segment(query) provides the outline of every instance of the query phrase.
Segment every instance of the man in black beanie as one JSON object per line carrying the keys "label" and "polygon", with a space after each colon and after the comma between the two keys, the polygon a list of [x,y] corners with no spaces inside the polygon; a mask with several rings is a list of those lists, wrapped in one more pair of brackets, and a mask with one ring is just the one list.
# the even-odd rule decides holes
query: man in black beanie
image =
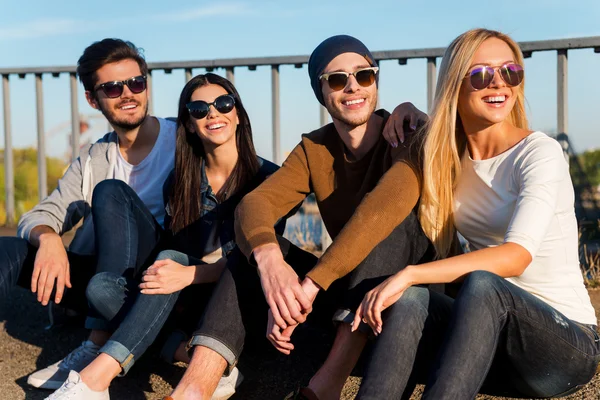
{"label": "man in black beanie", "polygon": [[[293,398],[326,399],[339,398],[343,385],[361,353],[371,330],[366,324],[354,333],[350,328],[355,312],[365,293],[389,276],[407,266],[432,256],[430,243],[420,228],[415,209],[419,196],[419,165],[414,150],[419,146],[390,146],[381,135],[390,114],[384,110],[376,111],[379,68],[371,53],[363,43],[351,36],[341,35],[324,40],[312,53],[308,67],[311,84],[318,101],[327,108],[333,122],[304,136],[277,172],[242,200],[236,211],[236,242],[240,251],[228,259],[228,266],[219,281],[200,324],[190,343],[194,348],[191,364],[172,396],[175,400],[193,398],[210,399],[222,373],[235,366],[248,335],[267,326],[267,337],[276,349],[285,354],[292,352],[291,334],[313,309],[337,325],[334,344],[323,366],[311,380],[308,387],[297,391]],[[315,194],[320,213],[333,242],[320,258],[307,253],[275,234],[273,226],[311,193]],[[416,113],[411,105],[404,113],[409,118]]]}

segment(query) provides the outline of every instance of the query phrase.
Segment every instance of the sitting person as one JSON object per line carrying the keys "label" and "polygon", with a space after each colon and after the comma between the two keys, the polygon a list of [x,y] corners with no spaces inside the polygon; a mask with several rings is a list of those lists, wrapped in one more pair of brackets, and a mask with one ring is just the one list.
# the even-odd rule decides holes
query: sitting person
{"label": "sitting person", "polygon": [[[43,306],[51,301],[82,313],[88,312],[85,292],[89,281],[96,272],[110,272],[121,274],[150,265],[163,238],[163,222],[165,214],[162,192],[164,183],[174,166],[175,144],[175,122],[148,115],[147,64],[134,44],[118,39],[104,39],[87,47],[78,61],[77,73],[85,89],[86,98],[91,107],[100,111],[114,129],[96,142],[83,147],[52,193],[21,218],[18,225],[18,238],[0,237],[0,300],[4,305],[16,283],[33,291]],[[95,356],[101,342],[106,340],[106,323],[90,314],[85,327],[92,329],[89,339],[63,359],[30,375],[27,381],[30,386],[55,390],[64,383],[70,370],[82,370]],[[60,237],[81,222],[67,252]]]}
{"label": "sitting person", "polygon": [[[276,165],[257,156],[254,147],[250,122],[237,90],[228,80],[217,75],[210,73],[196,76],[186,84],[180,96],[177,129],[175,167],[165,185],[166,218],[165,223],[170,250],[162,250],[153,265],[127,279],[120,274],[105,272],[94,275],[87,288],[87,297],[92,309],[108,322],[113,329],[112,335],[102,346],[94,360],[79,373],[72,371],[67,382],[47,399],[109,399],[108,388],[115,376],[125,375],[156,338],[175,306],[183,309],[181,319],[195,327],[206,302],[230,255],[236,247],[234,235],[234,211],[241,198],[278,169]],[[228,398],[242,378],[237,370],[221,381],[218,398]],[[174,359],[189,362],[185,349],[186,341],[179,341]],[[274,228],[280,235],[286,224],[283,218]]]}
{"label": "sitting person", "polygon": [[[438,260],[404,268],[368,293],[357,310],[353,327],[358,328],[363,318],[378,335],[357,399],[398,399],[410,395],[415,381],[425,378],[427,383],[422,399],[473,399],[484,385],[499,394],[521,397],[559,397],[577,391],[594,376],[600,357],[600,340],[596,331],[597,320],[579,268],[577,223],[574,210],[574,191],[561,146],[542,132],[529,130],[524,107],[524,74],[522,54],[517,43],[503,33],[482,29],[475,29],[462,34],[451,43],[443,57],[432,116],[424,132],[423,164],[424,174],[419,216],[424,231],[434,244]],[[456,299],[429,290],[424,284],[463,282]],[[468,241],[472,252],[448,258],[455,229]]]}
{"label": "sitting person", "polygon": [[[288,354],[294,349],[290,335],[313,309],[324,308],[338,325],[335,341],[326,362],[298,396],[315,396],[321,399],[338,399],[345,381],[362,350],[367,338],[367,332],[350,332],[353,313],[365,293],[387,277],[408,265],[430,259],[433,249],[419,225],[415,209],[419,196],[419,168],[409,140],[397,147],[388,145],[382,137],[382,131],[390,114],[383,110],[375,111],[377,100],[378,67],[369,50],[357,39],[347,36],[334,36],[321,43],[312,53],[308,67],[312,87],[319,102],[327,108],[333,122],[304,136],[278,171],[241,201],[236,212],[236,240],[242,253],[235,258],[230,258],[210,300],[202,320],[190,343],[194,348],[189,368],[171,395],[172,399],[211,399],[222,374],[236,366],[248,335],[267,329],[268,339],[281,353]],[[311,193],[315,194],[320,213],[333,242],[320,258],[307,254],[276,234],[272,226]],[[325,292],[325,303],[314,302],[320,291]]]}

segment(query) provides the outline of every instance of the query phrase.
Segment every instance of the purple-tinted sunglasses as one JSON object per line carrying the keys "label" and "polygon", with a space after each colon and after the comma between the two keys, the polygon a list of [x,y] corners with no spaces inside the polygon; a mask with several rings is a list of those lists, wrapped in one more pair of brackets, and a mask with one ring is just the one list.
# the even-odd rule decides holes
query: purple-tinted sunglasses
{"label": "purple-tinted sunglasses", "polygon": [[479,66],[470,70],[467,76],[470,80],[470,84],[474,90],[481,90],[487,88],[492,83],[496,69],[499,72],[502,79],[507,85],[512,87],[517,86],[523,81],[524,73],[524,68],[520,65],[513,63],[508,63],[498,67]]}

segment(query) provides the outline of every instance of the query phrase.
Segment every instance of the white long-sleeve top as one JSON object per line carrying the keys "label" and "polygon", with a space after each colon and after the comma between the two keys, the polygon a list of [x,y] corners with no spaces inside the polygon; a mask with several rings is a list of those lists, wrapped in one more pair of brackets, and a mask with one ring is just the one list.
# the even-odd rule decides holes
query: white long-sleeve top
{"label": "white long-sleeve top", "polygon": [[586,324],[597,324],[597,319],[584,283],[579,264],[577,223],[574,210],[574,190],[566,161],[559,143],[542,132],[534,132],[503,153],[486,160],[472,160],[467,150],[462,161],[462,172],[455,193],[454,216],[456,228],[469,243],[473,251],[510,242],[522,245],[531,255],[533,260],[521,275],[506,279],[539,298],[572,320]]}

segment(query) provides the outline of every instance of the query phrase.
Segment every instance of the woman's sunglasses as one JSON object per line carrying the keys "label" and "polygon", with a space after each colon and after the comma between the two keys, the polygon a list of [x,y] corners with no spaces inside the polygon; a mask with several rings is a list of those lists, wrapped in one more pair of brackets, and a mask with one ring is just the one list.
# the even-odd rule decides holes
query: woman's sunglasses
{"label": "woman's sunglasses", "polygon": [[346,86],[350,75],[354,76],[358,84],[363,87],[368,87],[374,83],[379,69],[378,67],[370,67],[368,68],[363,68],[351,73],[342,71],[327,73],[320,75],[319,79],[327,81],[329,86],[332,90],[337,91],[344,89]]}
{"label": "woman's sunglasses", "polygon": [[512,87],[517,86],[523,81],[524,73],[523,67],[514,63],[510,63],[498,67],[482,66],[473,69],[466,75],[470,80],[470,84],[474,90],[481,90],[486,88],[493,82],[495,71],[498,71],[502,79],[507,85]]}
{"label": "woman's sunglasses", "polygon": [[233,96],[229,94],[218,96],[211,104],[206,102],[201,100],[193,101],[186,104],[186,106],[191,116],[196,119],[203,119],[208,115],[211,105],[219,112],[223,114],[228,113],[232,111],[235,105],[235,100]]}
{"label": "woman's sunglasses", "polygon": [[137,94],[141,93],[146,90],[146,76],[139,76],[133,77],[123,81],[117,81],[107,82],[100,85],[95,88],[94,91],[101,89],[105,94],[109,98],[117,98],[121,96],[124,89],[124,85],[127,85],[129,89],[132,93]]}

